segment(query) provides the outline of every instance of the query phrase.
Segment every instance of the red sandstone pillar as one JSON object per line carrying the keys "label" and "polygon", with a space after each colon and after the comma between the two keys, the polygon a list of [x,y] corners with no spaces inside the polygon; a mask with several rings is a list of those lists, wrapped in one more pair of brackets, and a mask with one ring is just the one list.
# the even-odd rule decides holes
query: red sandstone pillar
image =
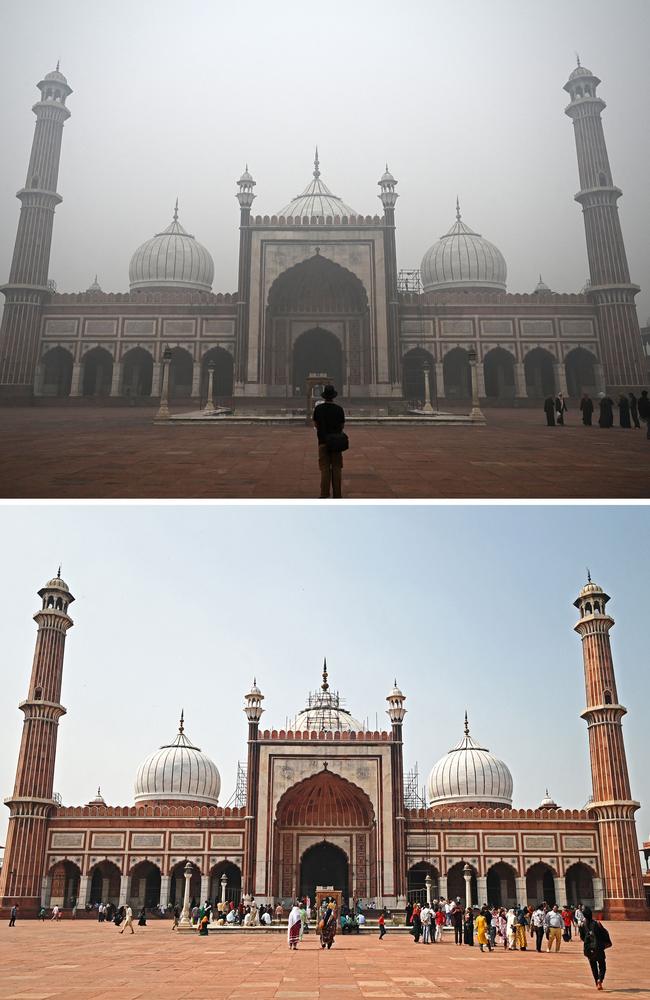
{"label": "red sandstone pillar", "polygon": [[[394,688],[387,697],[389,705],[387,712],[392,724],[391,761],[393,829],[394,849],[393,853],[394,891],[398,906],[405,904],[406,890],[406,852],[403,773],[403,720],[406,713],[404,706],[405,697],[399,689],[395,679]],[[381,890],[385,891],[384,885]]]}
{"label": "red sandstone pillar", "polygon": [[247,793],[244,840],[244,851],[242,881],[242,890],[244,894],[255,894],[255,876],[257,817],[256,813],[259,781],[259,721],[264,710],[262,706],[263,695],[254,680],[251,690],[245,697],[246,704],[244,710],[249,723],[248,732]]}
{"label": "red sandstone pillar", "polygon": [[59,719],[66,711],[60,702],[66,633],[73,623],[67,612],[69,605],[74,599],[65,582],[58,575],[37,592],[42,599],[42,608],[34,617],[38,627],[28,698],[19,705],[25,716],[13,795],[6,803],[11,810],[2,872],[0,876],[0,906],[6,907],[15,902],[19,903],[21,915],[31,915],[39,909],[45,859],[48,819],[54,808],[53,785]]}
{"label": "red sandstone pillar", "polygon": [[639,802],[632,801],[621,720],[627,709],[618,702],[609,633],[615,622],[605,611],[609,596],[589,579],[574,603],[581,614],[575,629],[582,638],[587,707],[581,714],[588,726],[593,792],[593,800],[589,807],[598,820],[604,896],[605,918],[647,919],[649,915],[645,902],[635,820]]}

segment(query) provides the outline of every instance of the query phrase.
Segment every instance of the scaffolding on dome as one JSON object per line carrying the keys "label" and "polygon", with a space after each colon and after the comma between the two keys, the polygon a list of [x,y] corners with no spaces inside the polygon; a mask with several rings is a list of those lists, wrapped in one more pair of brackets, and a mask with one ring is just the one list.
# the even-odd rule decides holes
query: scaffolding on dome
{"label": "scaffolding on dome", "polygon": [[422,288],[420,269],[400,269],[398,276],[398,292],[421,294]]}
{"label": "scaffolding on dome", "polygon": [[419,776],[418,765],[417,763],[404,775],[404,806],[408,809],[426,809],[426,795],[424,787],[420,790],[419,785]]}
{"label": "scaffolding on dome", "polygon": [[235,790],[229,799],[226,803],[226,807],[231,808],[242,808],[246,806],[247,798],[247,763],[238,762],[237,767],[236,785]]}

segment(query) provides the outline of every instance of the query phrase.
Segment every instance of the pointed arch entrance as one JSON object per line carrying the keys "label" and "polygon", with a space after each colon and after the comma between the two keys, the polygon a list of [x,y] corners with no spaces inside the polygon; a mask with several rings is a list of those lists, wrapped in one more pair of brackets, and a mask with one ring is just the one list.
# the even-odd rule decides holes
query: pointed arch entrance
{"label": "pointed arch entrance", "polygon": [[283,390],[289,395],[303,391],[305,377],[312,371],[325,371],[340,391],[347,392],[351,386],[362,386],[370,383],[370,316],[366,291],[360,279],[349,270],[317,252],[313,256],[289,268],[277,277],[270,288],[267,303],[264,340],[262,350],[262,375],[264,383],[278,387],[277,395]]}
{"label": "pointed arch entrance", "polygon": [[311,846],[303,854],[300,863],[300,896],[308,896],[311,900],[315,899],[317,887],[331,887],[342,892],[343,898],[349,897],[353,893],[353,888],[350,884],[348,858],[343,849],[323,839],[322,842]]}

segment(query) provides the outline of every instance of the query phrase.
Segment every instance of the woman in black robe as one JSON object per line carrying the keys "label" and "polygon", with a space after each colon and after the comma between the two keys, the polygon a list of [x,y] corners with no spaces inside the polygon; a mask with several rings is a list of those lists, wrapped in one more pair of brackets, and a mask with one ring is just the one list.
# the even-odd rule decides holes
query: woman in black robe
{"label": "woman in black robe", "polygon": [[613,400],[603,394],[599,401],[599,426],[602,428],[608,428],[612,427],[614,422],[613,417]]}
{"label": "woman in black robe", "polygon": [[630,404],[627,396],[621,395],[618,402],[619,412],[619,420],[621,428],[631,428],[630,409]]}
{"label": "woman in black robe", "polygon": [[593,402],[587,394],[584,394],[581,399],[580,405],[580,409],[582,413],[582,421],[584,426],[592,426]]}
{"label": "woman in black robe", "polygon": [[464,944],[473,946],[474,942],[474,915],[472,910],[468,908],[465,912],[463,926],[463,940]]}
{"label": "woman in black robe", "polygon": [[546,415],[547,422],[547,426],[555,426],[555,401],[553,397],[549,396],[544,400],[544,411]]}
{"label": "woman in black robe", "polygon": [[138,922],[138,926],[142,927],[146,927],[146,910],[143,905],[140,912]]}

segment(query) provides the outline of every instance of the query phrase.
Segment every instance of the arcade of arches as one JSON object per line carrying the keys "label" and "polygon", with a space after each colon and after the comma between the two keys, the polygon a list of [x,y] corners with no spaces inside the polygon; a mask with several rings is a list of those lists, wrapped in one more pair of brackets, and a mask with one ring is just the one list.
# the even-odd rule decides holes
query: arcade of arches
{"label": "arcade of arches", "polygon": [[344,897],[356,896],[368,898],[377,895],[377,882],[374,810],[368,796],[359,787],[325,769],[286,790],[278,803],[274,830],[273,895],[288,899],[300,891],[313,897],[317,886],[330,887],[342,891]]}
{"label": "arcade of arches", "polygon": [[[558,878],[550,866],[542,862],[535,863],[527,870],[525,878],[520,879],[514,867],[506,862],[497,862],[490,867],[483,878],[478,877],[476,869],[471,865],[471,896],[473,903],[486,901],[491,905],[509,907],[518,904],[534,905],[538,902],[546,902],[550,905],[579,904],[596,905],[594,881],[595,874],[590,867],[582,863],[576,863],[568,869],[564,878]],[[422,861],[411,866],[407,872],[408,886],[408,899],[423,902],[426,898],[426,875],[431,875],[431,898],[441,897],[466,901],[466,884],[464,874],[465,862],[455,863],[447,872],[446,879],[442,879],[436,867],[429,863]]]}
{"label": "arcade of arches", "polygon": [[362,282],[347,269],[322,256],[317,252],[314,256],[288,269],[273,282],[268,295],[262,365],[264,383],[281,387],[302,395],[306,377],[311,373],[324,373],[347,395],[347,387],[365,385],[371,381],[370,362],[370,321],[367,295]]}

